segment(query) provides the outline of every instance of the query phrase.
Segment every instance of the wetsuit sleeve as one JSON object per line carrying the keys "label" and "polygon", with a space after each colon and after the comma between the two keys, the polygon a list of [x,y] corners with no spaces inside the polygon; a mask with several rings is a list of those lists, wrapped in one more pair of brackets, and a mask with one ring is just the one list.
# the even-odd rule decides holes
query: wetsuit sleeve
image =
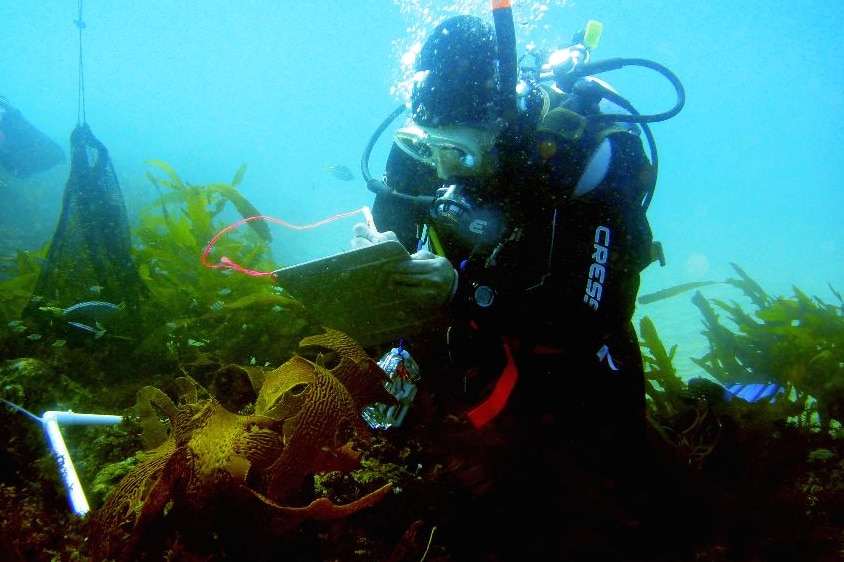
{"label": "wetsuit sleeve", "polygon": [[411,158],[394,145],[388,157],[385,175],[385,183],[396,193],[392,194],[378,194],[373,204],[373,218],[379,231],[393,230],[409,252],[415,252],[420,232],[429,212],[429,204],[416,196],[433,196],[442,183],[437,177],[433,168]]}

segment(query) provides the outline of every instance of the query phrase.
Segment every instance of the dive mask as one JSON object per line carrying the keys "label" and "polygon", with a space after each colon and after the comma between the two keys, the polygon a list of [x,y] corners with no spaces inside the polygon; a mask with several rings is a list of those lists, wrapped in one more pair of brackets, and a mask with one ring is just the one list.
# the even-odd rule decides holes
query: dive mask
{"label": "dive mask", "polygon": [[397,130],[394,134],[396,144],[407,154],[417,160],[436,167],[438,176],[443,179],[458,176],[477,176],[486,174],[494,168],[494,161],[492,151],[497,135],[494,131],[459,125],[439,127],[425,127],[412,124]]}

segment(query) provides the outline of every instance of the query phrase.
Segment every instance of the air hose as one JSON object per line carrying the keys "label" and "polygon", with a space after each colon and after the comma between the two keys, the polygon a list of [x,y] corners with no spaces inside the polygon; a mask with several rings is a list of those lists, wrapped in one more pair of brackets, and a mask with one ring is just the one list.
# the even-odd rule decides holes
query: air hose
{"label": "air hose", "polygon": [[393,191],[384,181],[373,177],[370,171],[369,164],[371,153],[377,141],[384,132],[396,118],[404,112],[406,108],[405,104],[401,104],[389,114],[372,134],[364,149],[361,160],[361,170],[362,176],[366,182],[367,188],[375,194],[392,193]]}
{"label": "air hose", "polygon": [[565,91],[576,91],[578,87],[591,87],[600,88],[602,96],[629,111],[633,108],[624,98],[595,82],[586,81],[585,77],[623,68],[627,66],[638,66],[654,70],[663,76],[671,83],[675,90],[677,98],[675,104],[670,110],[656,114],[644,115],[632,110],[630,114],[607,114],[603,113],[589,115],[588,118],[604,121],[647,123],[665,121],[677,115],[682,109],[685,103],[685,90],[679,78],[668,68],[651,60],[639,58],[616,58],[595,62],[591,62],[583,65],[570,75],[560,87]]}

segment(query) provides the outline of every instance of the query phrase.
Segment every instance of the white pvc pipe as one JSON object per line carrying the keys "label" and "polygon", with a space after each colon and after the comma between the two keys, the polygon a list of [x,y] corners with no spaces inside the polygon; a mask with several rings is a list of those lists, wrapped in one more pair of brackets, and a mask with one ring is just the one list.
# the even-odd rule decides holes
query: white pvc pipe
{"label": "white pvc pipe", "polygon": [[71,412],[51,411],[45,411],[41,418],[51,449],[56,456],[58,467],[68,493],[68,498],[73,512],[80,517],[85,515],[90,509],[88,503],[60,429],[60,425],[113,425],[118,423],[122,420],[122,416],[89,414],[80,414]]}
{"label": "white pvc pipe", "polygon": [[42,414],[42,421],[48,419],[54,419],[61,425],[114,425],[122,421],[122,417],[114,415],[85,414],[68,411],[47,411]]}

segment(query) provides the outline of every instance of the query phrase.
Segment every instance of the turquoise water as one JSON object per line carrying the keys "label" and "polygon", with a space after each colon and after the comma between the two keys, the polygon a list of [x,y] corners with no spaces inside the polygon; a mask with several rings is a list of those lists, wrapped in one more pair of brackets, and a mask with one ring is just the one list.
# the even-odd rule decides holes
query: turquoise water
{"label": "turquoise water", "polygon": [[[190,183],[228,182],[242,162],[249,166],[241,190],[262,213],[304,225],[369,203],[372,198],[359,178],[360,153],[376,126],[401,101],[393,91],[402,74],[401,56],[440,18],[462,8],[486,14],[487,2],[279,2],[247,0],[238,3],[156,0],[132,3],[87,0],[83,8],[85,115],[95,134],[109,147],[132,215],[157,195],[146,177],[148,159],[165,160]],[[836,301],[827,284],[844,291],[844,194],[844,148],[840,131],[844,123],[843,12],[835,2],[766,0],[728,1],[586,0],[579,2],[514,3],[520,44],[532,40],[543,46],[564,44],[589,19],[601,20],[605,30],[595,59],[624,56],[652,59],[668,66],[684,81],[687,105],[678,117],[652,126],[660,151],[660,176],[650,215],[656,238],[664,243],[668,266],[651,266],[644,274],[642,295],[680,283],[736,277],[729,262],[736,263],[773,295],[790,295],[792,284],[831,303]],[[49,135],[67,146],[79,109],[77,1],[42,0],[38,2],[8,1],[0,4],[4,33],[0,48],[0,92]],[[0,230],[17,233],[17,245],[36,249],[48,241],[58,216],[67,168],[23,182],[6,179],[0,189]],[[705,352],[700,316],[687,294],[641,307],[636,315],[652,317],[666,345],[678,344],[678,369],[690,377],[696,370],[689,359]],[[276,233],[275,257],[283,265],[345,249],[353,219],[312,231]],[[644,113],[666,110],[672,102],[670,86],[653,74],[627,70],[603,76]],[[331,174],[330,165],[348,165],[358,180],[345,182]],[[705,295],[731,299],[740,296],[718,285],[701,289]],[[373,173],[380,174],[386,143],[378,143],[372,159]]]}

